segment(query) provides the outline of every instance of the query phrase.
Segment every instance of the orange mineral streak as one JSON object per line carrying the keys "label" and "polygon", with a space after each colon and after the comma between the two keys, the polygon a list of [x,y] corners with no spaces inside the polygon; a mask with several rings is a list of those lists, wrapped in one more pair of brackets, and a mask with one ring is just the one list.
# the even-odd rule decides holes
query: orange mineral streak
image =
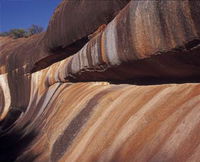
{"label": "orange mineral streak", "polygon": [[35,161],[92,162],[96,161],[105,162],[154,162],[160,161],[195,162],[200,160],[200,34],[200,1],[173,1],[157,0],[145,1],[115,0],[104,1],[72,0],[63,0],[54,13],[52,17],[46,32],[27,38],[13,39],[9,37],[0,37],[0,161]]}
{"label": "orange mineral streak", "polygon": [[95,37],[99,34],[103,32],[105,30],[106,26],[106,24],[101,25],[94,33],[93,33],[88,36],[89,39],[91,39]]}

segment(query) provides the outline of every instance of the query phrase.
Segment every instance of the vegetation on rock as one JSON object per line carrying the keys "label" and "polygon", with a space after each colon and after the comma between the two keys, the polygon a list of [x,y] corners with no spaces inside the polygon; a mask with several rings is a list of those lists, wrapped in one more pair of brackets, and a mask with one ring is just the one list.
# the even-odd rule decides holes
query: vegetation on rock
{"label": "vegetation on rock", "polygon": [[15,39],[24,37],[26,38],[31,36],[35,34],[38,34],[44,31],[43,27],[33,24],[32,26],[31,24],[31,27],[27,29],[18,28],[12,29],[7,32],[2,32],[1,31],[0,36],[9,36],[14,38]]}

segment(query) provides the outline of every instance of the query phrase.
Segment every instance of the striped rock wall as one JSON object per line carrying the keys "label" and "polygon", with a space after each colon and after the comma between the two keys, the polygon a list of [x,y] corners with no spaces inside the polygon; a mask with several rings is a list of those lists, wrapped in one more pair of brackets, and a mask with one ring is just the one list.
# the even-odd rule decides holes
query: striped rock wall
{"label": "striped rock wall", "polygon": [[[0,161],[58,161],[73,162],[78,161],[90,162],[97,161],[108,162],[112,161],[121,162],[150,162],[172,162],[198,162],[200,158],[200,71],[199,66],[200,38],[200,2],[187,0],[181,1],[123,1],[119,0],[94,2],[85,0],[78,1],[64,0],[56,10],[49,24],[47,32],[28,38],[14,40],[10,38],[0,38]],[[98,27],[103,24],[107,24],[105,29],[95,32]],[[101,6],[107,6],[106,10]],[[72,11],[72,7],[78,9]],[[72,19],[77,18],[76,23]]]}

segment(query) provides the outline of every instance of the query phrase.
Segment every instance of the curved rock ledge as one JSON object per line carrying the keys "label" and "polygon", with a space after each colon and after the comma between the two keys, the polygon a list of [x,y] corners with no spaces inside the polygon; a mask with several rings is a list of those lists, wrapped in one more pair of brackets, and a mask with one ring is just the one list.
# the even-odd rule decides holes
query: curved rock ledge
{"label": "curved rock ledge", "polygon": [[[94,2],[87,0],[76,1],[72,0],[63,0],[56,10],[49,24],[47,32],[28,38],[14,40],[6,37],[0,37],[0,161],[65,161],[69,162],[82,161],[86,162],[101,161],[105,162],[116,161],[139,161],[143,162],[168,161],[192,162],[200,159],[200,70],[200,18],[200,2],[187,0],[181,1],[130,1],[115,0]],[[184,82],[184,84],[170,84]]]}

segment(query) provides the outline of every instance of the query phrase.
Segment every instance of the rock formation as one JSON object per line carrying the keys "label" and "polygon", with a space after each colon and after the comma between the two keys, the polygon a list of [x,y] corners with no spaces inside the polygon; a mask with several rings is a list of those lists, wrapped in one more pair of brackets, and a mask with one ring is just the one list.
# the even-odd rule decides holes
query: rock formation
{"label": "rock formation", "polygon": [[47,161],[86,162],[101,161],[105,162],[116,161],[121,162],[132,161],[148,162],[163,161],[192,162],[200,159],[200,36],[200,1],[196,0],[173,1],[157,0],[138,1],[122,0],[99,1],[81,0],[63,0],[53,14],[46,32],[27,38],[13,39],[6,37],[0,37],[0,161]]}

